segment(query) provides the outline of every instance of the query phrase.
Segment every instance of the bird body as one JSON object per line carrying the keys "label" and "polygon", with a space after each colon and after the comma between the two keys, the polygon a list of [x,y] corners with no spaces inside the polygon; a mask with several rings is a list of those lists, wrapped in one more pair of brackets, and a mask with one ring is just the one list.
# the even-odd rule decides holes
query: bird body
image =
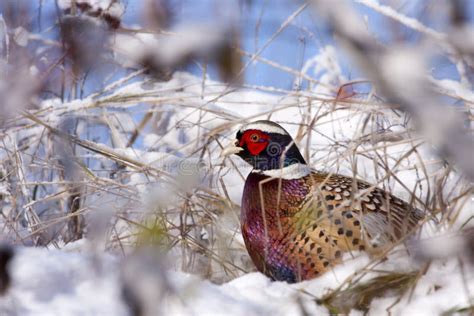
{"label": "bird body", "polygon": [[235,153],[255,167],[246,179],[241,206],[241,228],[246,247],[251,258],[258,270],[276,280],[295,282],[317,277],[341,261],[343,252],[354,251],[366,251],[373,254],[378,253],[410,232],[422,217],[420,211],[390,194],[364,181],[349,177],[312,170],[305,162],[289,134],[279,125],[269,121],[257,121],[242,128],[237,134],[237,142],[227,152]]}

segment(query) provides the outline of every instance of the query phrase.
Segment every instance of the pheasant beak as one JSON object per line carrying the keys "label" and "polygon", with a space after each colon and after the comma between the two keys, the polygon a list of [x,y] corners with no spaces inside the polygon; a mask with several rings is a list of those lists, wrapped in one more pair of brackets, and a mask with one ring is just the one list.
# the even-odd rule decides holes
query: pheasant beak
{"label": "pheasant beak", "polygon": [[221,151],[220,157],[226,157],[232,154],[236,154],[244,150],[242,147],[238,147],[238,140],[236,139]]}

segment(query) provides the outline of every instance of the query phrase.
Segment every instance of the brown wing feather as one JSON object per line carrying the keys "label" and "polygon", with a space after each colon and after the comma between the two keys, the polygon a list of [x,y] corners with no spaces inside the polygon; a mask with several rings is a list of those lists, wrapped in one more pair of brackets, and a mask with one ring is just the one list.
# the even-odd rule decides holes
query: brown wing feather
{"label": "brown wing feather", "polygon": [[[378,253],[391,244],[412,230],[421,218],[420,212],[405,202],[361,180],[354,180],[348,177],[315,172],[306,180],[312,182],[313,194],[305,200],[300,212],[295,217],[295,232],[304,232],[295,234],[294,241],[303,248],[303,252],[297,259],[302,262],[310,261],[309,257],[319,262],[328,262],[324,270],[340,261],[341,252],[365,250],[371,253]],[[318,250],[318,246],[323,248],[315,253],[314,249]]]}

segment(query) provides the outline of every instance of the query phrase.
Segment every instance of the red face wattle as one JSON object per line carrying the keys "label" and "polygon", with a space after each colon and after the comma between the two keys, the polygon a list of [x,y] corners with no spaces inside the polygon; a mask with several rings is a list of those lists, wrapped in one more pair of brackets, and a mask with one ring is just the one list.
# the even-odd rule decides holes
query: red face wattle
{"label": "red face wattle", "polygon": [[245,144],[249,153],[254,156],[258,155],[267,147],[270,138],[268,134],[258,130],[246,130],[243,134],[240,140],[239,145],[240,147],[245,148],[244,146]]}

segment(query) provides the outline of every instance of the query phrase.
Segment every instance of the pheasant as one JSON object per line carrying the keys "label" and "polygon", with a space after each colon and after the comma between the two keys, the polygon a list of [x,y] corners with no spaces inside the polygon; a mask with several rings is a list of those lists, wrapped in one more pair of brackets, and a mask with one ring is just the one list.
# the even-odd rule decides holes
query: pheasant
{"label": "pheasant", "polygon": [[314,278],[341,262],[342,253],[352,251],[365,251],[374,256],[405,236],[413,230],[423,216],[421,212],[404,201],[364,181],[350,177],[313,170],[308,166],[289,133],[281,126],[271,121],[261,120],[243,126],[237,133],[235,141],[229,146],[223,149],[221,156],[237,155],[253,167],[245,182],[241,205],[241,229],[246,247],[251,258],[258,270],[275,280],[286,281],[291,283]]}

